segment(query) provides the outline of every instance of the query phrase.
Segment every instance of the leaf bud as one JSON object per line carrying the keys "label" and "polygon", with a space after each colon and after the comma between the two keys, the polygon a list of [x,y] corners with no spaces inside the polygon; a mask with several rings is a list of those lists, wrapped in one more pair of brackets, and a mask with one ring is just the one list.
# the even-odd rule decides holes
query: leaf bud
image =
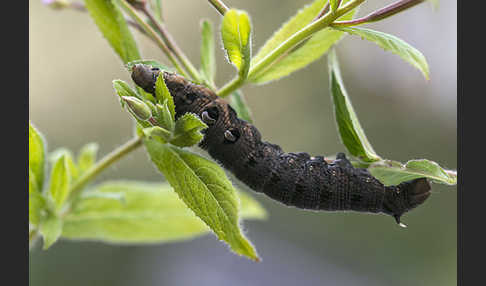
{"label": "leaf bud", "polygon": [[146,121],[152,117],[152,113],[149,107],[149,106],[139,99],[135,97],[122,96],[123,101],[127,104],[127,105],[132,114],[142,121]]}

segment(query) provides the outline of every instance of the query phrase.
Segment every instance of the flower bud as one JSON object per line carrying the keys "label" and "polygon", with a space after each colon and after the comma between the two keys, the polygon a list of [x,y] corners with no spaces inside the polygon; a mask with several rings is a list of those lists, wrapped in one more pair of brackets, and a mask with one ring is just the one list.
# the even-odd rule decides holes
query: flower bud
{"label": "flower bud", "polygon": [[142,121],[146,121],[150,118],[152,117],[152,113],[149,107],[142,101],[135,97],[122,96],[123,101],[127,104],[127,105],[132,114]]}

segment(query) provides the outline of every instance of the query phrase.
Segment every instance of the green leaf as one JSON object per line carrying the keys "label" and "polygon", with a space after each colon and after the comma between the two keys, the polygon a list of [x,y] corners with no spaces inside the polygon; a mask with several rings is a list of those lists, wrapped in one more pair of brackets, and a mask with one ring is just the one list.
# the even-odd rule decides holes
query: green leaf
{"label": "green leaf", "polygon": [[243,94],[240,90],[236,90],[231,94],[230,99],[230,103],[231,107],[235,109],[239,118],[244,120],[250,123],[253,123],[252,117],[252,113],[249,107],[246,102]]}
{"label": "green leaf", "polygon": [[381,32],[372,30],[371,29],[352,27],[334,27],[334,29],[356,35],[361,37],[376,44],[381,47],[386,51],[389,51],[399,56],[404,60],[412,65],[422,72],[424,76],[428,81],[429,77],[429,68],[426,60],[423,54],[419,51],[404,41],[395,36]]}
{"label": "green leaf", "polygon": [[35,179],[36,189],[41,192],[42,190],[45,174],[45,162],[46,146],[45,141],[43,137],[32,124],[29,120],[29,166]]}
{"label": "green leaf", "polygon": [[82,173],[89,169],[95,164],[98,150],[100,146],[96,143],[89,143],[85,145],[84,145],[81,149],[77,159],[78,165],[78,167],[81,173]]}
{"label": "green leaf", "polygon": [[123,108],[124,106],[125,108],[125,101],[122,100],[122,97],[135,97],[141,100],[143,99],[130,87],[130,85],[125,82],[121,80],[113,80],[112,83],[115,90],[117,94],[120,98],[120,102]]}
{"label": "green leaf", "polygon": [[63,153],[57,160],[52,170],[50,178],[50,185],[49,192],[58,210],[60,209],[67,198],[69,194],[69,189],[71,181],[71,177],[69,164],[67,155]]}
{"label": "green leaf", "polygon": [[49,154],[49,161],[51,165],[53,165],[58,161],[61,156],[65,156],[65,158],[67,161],[67,165],[69,169],[70,176],[73,182],[80,174],[78,168],[73,159],[73,157],[72,153],[69,149],[65,148],[58,148]]}
{"label": "green leaf", "polygon": [[338,0],[329,0],[330,7],[332,12],[335,12],[337,10],[338,6]]}
{"label": "green leaf", "polygon": [[332,49],[328,56],[328,60],[330,80],[330,92],[333,100],[335,117],[337,124],[341,140],[348,150],[353,156],[357,157],[366,162],[372,162],[382,159],[376,153],[369,142],[360,123],[345,89],[341,76],[339,66],[335,52]]}
{"label": "green leaf", "polygon": [[[313,34],[311,38],[300,44],[288,53],[280,57],[278,61],[274,63],[268,68],[250,76],[249,80],[254,83],[260,84],[281,78],[289,74],[305,67],[311,63],[317,60],[322,56],[335,44],[344,36],[343,32],[331,29],[324,29]],[[272,50],[277,47],[289,37],[289,32],[293,31],[294,33],[309,24],[318,14],[326,2],[318,0],[308,7],[300,12],[296,17],[292,19],[281,28],[285,29],[285,33],[280,34],[279,32],[274,35],[279,35],[279,42],[272,37],[271,41],[273,48],[267,52],[266,44],[259,53],[265,56]],[[356,8],[338,19],[343,21],[352,19],[358,8]],[[252,58],[252,65],[256,64],[263,56]],[[343,4],[351,0],[343,0]],[[294,27],[287,27],[292,24]]]}
{"label": "green leaf", "polygon": [[91,16],[101,32],[124,63],[140,59],[140,55],[135,41],[129,29],[125,19],[119,8],[114,4],[117,0],[109,1],[111,0],[85,0],[85,5]]}
{"label": "green leaf", "polygon": [[46,250],[53,244],[58,240],[62,232],[63,225],[63,221],[58,217],[52,214],[51,214],[44,220],[43,220],[39,228],[39,232],[40,232],[44,240],[43,249]]}
{"label": "green leaf", "polygon": [[[208,233],[209,229],[180,199],[168,184],[138,182],[134,181],[112,181],[95,186],[93,190],[83,194],[75,209],[66,217],[62,237],[72,239],[95,240],[113,243],[158,243],[190,239]],[[265,218],[265,211],[256,201],[247,195],[240,193],[242,214],[244,218],[253,219],[260,219]],[[105,194],[114,195],[118,194],[124,198],[124,202],[102,197]],[[96,198],[94,194],[101,196]]]}
{"label": "green leaf", "polygon": [[229,61],[238,69],[240,78],[246,78],[250,67],[251,53],[251,26],[249,17],[247,13],[243,11],[231,9],[225,13],[222,21],[221,32],[224,48],[227,54]]}
{"label": "green leaf", "polygon": [[410,160],[404,165],[399,162],[388,160],[378,162],[371,165],[368,169],[370,173],[387,186],[392,185],[397,185],[402,182],[424,177],[430,179],[434,182],[450,185],[457,185],[457,175],[455,171],[446,170],[441,167],[435,162],[424,159],[419,160]]}
{"label": "green leaf", "polygon": [[172,114],[168,105],[168,100],[164,100],[166,101],[161,105],[162,104],[156,104],[156,111],[155,118],[157,121],[158,125],[171,132],[174,130],[174,124],[175,126],[174,118]]}
{"label": "green leaf", "polygon": [[162,144],[155,140],[144,140],[145,146],[152,160],[156,166],[164,175],[179,196],[190,209],[209,226],[219,239],[227,242],[233,251],[238,254],[243,255],[255,260],[259,260],[257,253],[251,244],[245,237],[239,227],[239,202],[234,188],[224,172],[218,164],[195,154],[170,145]]}
{"label": "green leaf", "polygon": [[166,143],[170,141],[172,137],[172,132],[169,131],[161,127],[157,126],[153,126],[153,127],[144,128],[142,131],[143,135],[149,138],[150,139],[154,138],[165,144]]}
{"label": "green leaf", "polygon": [[187,147],[192,146],[199,143],[203,139],[204,135],[200,131],[208,127],[196,114],[190,113],[186,113],[178,119],[175,125],[174,136],[170,143],[176,146],[183,147]]}
{"label": "green leaf", "polygon": [[203,19],[201,23],[201,32],[202,38],[200,50],[201,74],[208,86],[213,87],[215,86],[214,80],[216,72],[215,47],[215,41],[213,32],[213,28],[212,24],[209,19]]}
{"label": "green leaf", "polygon": [[39,223],[41,218],[41,212],[45,206],[45,202],[37,185],[37,181],[33,172],[29,167],[29,223],[36,227]]}
{"label": "green leaf", "polygon": [[171,116],[172,121],[175,121],[175,107],[174,103],[173,98],[165,83],[164,76],[163,78],[163,73],[160,73],[156,81],[155,86],[155,92],[156,98],[161,104],[167,101],[167,106]]}

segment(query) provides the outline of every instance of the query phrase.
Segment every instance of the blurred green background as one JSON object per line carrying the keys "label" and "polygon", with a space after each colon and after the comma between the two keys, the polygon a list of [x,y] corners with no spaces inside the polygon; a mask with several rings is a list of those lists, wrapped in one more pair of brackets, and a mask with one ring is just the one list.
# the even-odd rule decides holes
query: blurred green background
{"label": "blurred green background", "polygon": [[[268,210],[269,218],[265,221],[244,221],[244,230],[256,247],[263,260],[259,264],[233,254],[211,234],[185,242],[145,246],[122,246],[91,242],[61,241],[45,252],[38,247],[29,254],[31,285],[293,285],[456,285],[457,271],[457,187],[433,184],[433,195],[424,205],[404,216],[403,221],[409,228],[399,228],[389,216],[352,213],[309,212],[283,206],[262,195],[251,193]],[[403,161],[416,158],[431,159],[448,168],[457,169],[456,97],[457,93],[457,34],[456,1],[440,1],[439,9],[434,10],[429,3],[422,4],[396,16],[368,27],[398,36],[423,52],[430,65],[431,79],[427,82],[419,72],[396,56],[360,38],[347,36],[337,46],[344,82],[363,126],[376,151],[385,158]],[[87,14],[74,11],[54,11],[42,5],[40,0],[29,0],[29,67],[30,118],[49,140],[49,151],[62,146],[77,150],[87,142],[100,142],[100,157],[129,139],[132,134],[132,123],[127,113],[121,109],[111,83],[113,79],[129,80],[128,74]],[[336,131],[328,87],[327,61],[324,57],[306,68],[276,82],[261,86],[245,86],[243,90],[252,109],[255,121],[265,140],[279,144],[288,152],[306,151],[313,155],[331,155],[344,150]],[[205,0],[164,1],[164,16],[171,33],[195,64],[199,64],[199,23],[202,17],[209,18],[219,27],[220,16]],[[276,0],[226,0],[227,5],[248,11],[251,16],[253,28],[253,44],[255,53],[280,25],[311,0],[286,1]],[[142,150],[138,150],[102,174],[97,181],[120,178],[153,181],[163,181]],[[223,51],[218,48],[218,87],[232,78],[235,71],[224,59]],[[150,41],[135,32],[144,56],[169,63]],[[393,1],[369,1],[359,11],[360,16]]]}

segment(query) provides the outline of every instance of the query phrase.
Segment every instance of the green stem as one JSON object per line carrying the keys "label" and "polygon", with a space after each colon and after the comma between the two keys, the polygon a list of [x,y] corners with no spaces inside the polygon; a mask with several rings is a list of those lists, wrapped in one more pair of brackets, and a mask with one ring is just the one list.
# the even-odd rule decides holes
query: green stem
{"label": "green stem", "polygon": [[136,137],[127,142],[123,145],[114,150],[96,163],[96,164],[85,172],[76,182],[69,191],[69,200],[71,201],[76,198],[86,185],[88,183],[105,169],[112,164],[117,161],[124,156],[134,150],[142,144],[142,137]]}
{"label": "green stem", "polygon": [[137,22],[148,35],[150,37],[151,37],[162,50],[166,55],[174,66],[183,77],[188,77],[185,71],[180,67],[179,63],[170,50],[165,44],[158,34],[154,31],[152,27],[146,23],[142,19],[131,5],[124,0],[118,0],[121,6],[130,16],[133,19]]}
{"label": "green stem", "polygon": [[141,10],[148,18],[152,22],[162,38],[162,39],[168,48],[175,56],[184,67],[188,73],[189,73],[193,80],[199,83],[202,81],[198,71],[192,64],[182,50],[178,47],[176,43],[168,32],[164,25],[157,20],[148,8],[146,4]]}
{"label": "green stem", "polygon": [[[354,0],[349,2],[334,12],[328,12],[322,17],[314,21],[294,34],[264,57],[264,58],[251,67],[247,77],[251,78],[261,72],[268,68],[283,55],[289,51],[301,42],[319,31],[330,26],[335,20],[347,13],[367,0]],[[221,88],[217,93],[219,96],[224,97],[230,94],[234,91],[242,86],[246,81],[239,78],[234,78],[234,79]]]}
{"label": "green stem", "polygon": [[245,80],[241,79],[240,77],[236,77],[221,88],[217,91],[217,95],[221,97],[225,97],[232,93],[232,92],[236,90],[244,84]]}

